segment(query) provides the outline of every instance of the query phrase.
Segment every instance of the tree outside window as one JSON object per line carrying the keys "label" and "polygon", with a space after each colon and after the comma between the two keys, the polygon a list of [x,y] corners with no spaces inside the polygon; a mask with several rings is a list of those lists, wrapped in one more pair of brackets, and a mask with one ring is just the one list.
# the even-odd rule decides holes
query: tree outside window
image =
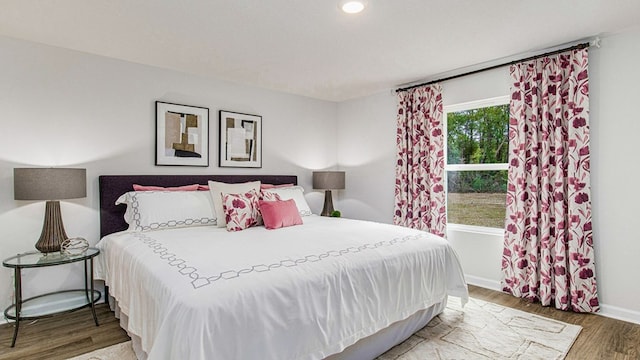
{"label": "tree outside window", "polygon": [[444,107],[447,135],[446,155],[447,163],[445,167],[447,178],[447,223],[503,229],[504,225],[507,181],[509,106],[507,96],[487,100]]}

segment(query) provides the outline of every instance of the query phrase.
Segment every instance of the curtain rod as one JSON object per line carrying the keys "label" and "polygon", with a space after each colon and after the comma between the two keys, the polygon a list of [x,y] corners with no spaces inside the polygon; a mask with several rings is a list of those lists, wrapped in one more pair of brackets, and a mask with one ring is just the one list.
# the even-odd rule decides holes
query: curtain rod
{"label": "curtain rod", "polygon": [[[584,42],[568,47],[521,59],[498,64],[450,76],[409,86],[396,89],[395,93],[406,91],[417,87],[429,85],[439,82],[455,79],[461,77],[495,69],[500,67],[513,65],[522,62],[528,61],[547,56],[549,56],[572,50],[587,48],[591,45],[591,42]],[[593,44],[597,47],[599,47],[599,39],[595,39]]]}

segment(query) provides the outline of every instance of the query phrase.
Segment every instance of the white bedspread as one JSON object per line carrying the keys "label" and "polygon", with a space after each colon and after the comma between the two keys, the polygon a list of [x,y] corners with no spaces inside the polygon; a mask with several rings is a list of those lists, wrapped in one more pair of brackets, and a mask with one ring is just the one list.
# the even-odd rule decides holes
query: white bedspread
{"label": "white bedspread", "polygon": [[313,216],[303,218],[305,225],[273,230],[258,227],[231,233],[217,227],[198,227],[148,232],[121,232],[104,237],[97,245],[102,251],[96,262],[96,279],[103,279],[129,319],[128,330],[141,338],[142,347],[151,359],[322,359],[391,324],[440,301],[447,295],[460,296],[465,303],[468,296],[462,270],[455,253],[446,240],[424,232],[380,223]]}

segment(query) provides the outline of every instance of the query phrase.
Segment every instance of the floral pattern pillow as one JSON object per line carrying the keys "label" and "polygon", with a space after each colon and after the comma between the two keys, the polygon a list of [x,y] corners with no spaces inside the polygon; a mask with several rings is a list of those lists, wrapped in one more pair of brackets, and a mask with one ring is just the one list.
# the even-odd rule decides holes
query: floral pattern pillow
{"label": "floral pattern pillow", "polygon": [[258,225],[259,211],[258,203],[259,199],[258,193],[254,190],[249,190],[251,191],[241,194],[223,194],[223,207],[226,219],[226,227],[228,231],[239,231]]}
{"label": "floral pattern pillow", "polygon": [[281,201],[281,198],[279,194],[271,192],[265,191],[261,191],[259,200],[268,201]]}

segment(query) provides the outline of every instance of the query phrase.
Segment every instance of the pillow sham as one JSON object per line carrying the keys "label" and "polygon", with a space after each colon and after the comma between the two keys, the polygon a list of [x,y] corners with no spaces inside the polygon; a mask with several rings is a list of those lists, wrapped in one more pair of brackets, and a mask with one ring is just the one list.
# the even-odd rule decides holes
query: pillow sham
{"label": "pillow sham", "polygon": [[227,231],[240,231],[250,227],[258,225],[259,206],[258,193],[253,189],[248,192],[243,194],[224,194],[222,197]]}
{"label": "pillow sham", "polygon": [[298,211],[301,216],[308,216],[312,215],[310,208],[304,196],[304,189],[300,186],[295,185],[295,186],[286,187],[278,188],[264,189],[262,193],[270,193],[277,194],[282,200],[286,200],[293,199],[297,207]]}
{"label": "pillow sham", "polygon": [[197,191],[201,185],[196,184],[192,185],[189,185],[174,187],[147,186],[143,185],[133,184],[133,190],[136,191]]}
{"label": "pillow sham", "polygon": [[241,183],[225,183],[213,181],[208,181],[209,190],[213,203],[214,214],[221,214],[217,220],[217,227],[226,227],[226,219],[224,215],[223,202],[223,194],[244,194],[252,190],[255,190],[257,194],[260,190],[260,181]]}
{"label": "pillow sham", "polygon": [[261,212],[265,228],[270,229],[277,229],[279,228],[303,224],[303,222],[295,202],[292,198],[288,200],[280,201],[266,201],[260,200],[259,203],[260,212]]}
{"label": "pillow sham", "polygon": [[124,194],[117,199],[116,204],[126,204],[127,208],[124,217],[129,226],[128,231],[143,231],[158,230],[182,227],[216,225],[216,215],[213,210],[213,205],[209,192],[193,191],[132,191]]}

